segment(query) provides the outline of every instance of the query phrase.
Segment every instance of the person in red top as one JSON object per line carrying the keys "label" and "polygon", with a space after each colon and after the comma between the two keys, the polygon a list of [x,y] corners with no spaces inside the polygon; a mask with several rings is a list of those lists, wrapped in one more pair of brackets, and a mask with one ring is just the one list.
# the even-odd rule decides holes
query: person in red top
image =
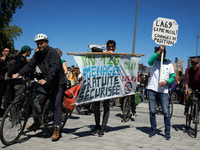
{"label": "person in red top", "polygon": [[189,86],[192,90],[197,90],[197,88],[199,92],[200,90],[200,75],[199,60],[197,59],[192,59],[191,62],[192,67],[187,68],[185,72],[185,78],[184,82],[185,86],[185,94],[187,94]]}
{"label": "person in red top", "polygon": [[[184,81],[185,87],[185,94],[188,95],[189,91],[196,91],[196,90],[200,91],[200,73],[199,60],[197,59],[192,59],[191,62],[192,67],[188,67],[185,72],[185,77]],[[187,115],[188,115],[188,109],[189,105],[187,101],[186,100],[185,110],[184,114]]]}

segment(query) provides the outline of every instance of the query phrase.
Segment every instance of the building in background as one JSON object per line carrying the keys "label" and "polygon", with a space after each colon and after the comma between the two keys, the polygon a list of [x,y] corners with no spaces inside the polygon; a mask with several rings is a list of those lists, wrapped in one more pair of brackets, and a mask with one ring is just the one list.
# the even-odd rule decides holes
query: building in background
{"label": "building in background", "polygon": [[191,59],[192,59],[196,58],[200,60],[200,55],[196,57],[196,56],[187,57],[189,58],[187,61],[187,67],[191,67]]}

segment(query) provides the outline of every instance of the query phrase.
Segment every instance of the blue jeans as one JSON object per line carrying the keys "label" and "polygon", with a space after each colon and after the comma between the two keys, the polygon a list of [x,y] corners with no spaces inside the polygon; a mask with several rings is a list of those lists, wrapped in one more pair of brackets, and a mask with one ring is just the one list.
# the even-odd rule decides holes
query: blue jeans
{"label": "blue jeans", "polygon": [[157,106],[156,108],[157,103],[156,105],[156,99],[158,99],[160,103],[162,108],[162,112],[164,116],[165,133],[170,132],[171,124],[170,120],[169,107],[169,98],[167,93],[159,93],[152,90],[149,90],[149,107],[150,117],[151,129],[153,130],[157,129],[156,118]]}

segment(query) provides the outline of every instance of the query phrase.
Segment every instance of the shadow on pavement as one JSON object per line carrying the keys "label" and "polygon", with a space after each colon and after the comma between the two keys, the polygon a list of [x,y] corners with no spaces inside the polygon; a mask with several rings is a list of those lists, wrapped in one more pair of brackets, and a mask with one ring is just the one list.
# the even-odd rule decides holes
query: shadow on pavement
{"label": "shadow on pavement", "polygon": [[115,127],[107,126],[107,132],[117,131],[118,130],[122,130],[127,128],[131,128],[130,127],[129,125],[125,125],[123,126],[119,126]]}
{"label": "shadow on pavement", "polygon": [[122,113],[119,113],[114,116],[121,118],[124,116],[120,114]]}
{"label": "shadow on pavement", "polygon": [[0,118],[2,118],[4,114],[5,110],[4,110],[0,108]]}
{"label": "shadow on pavement", "polygon": [[[91,129],[87,131],[78,132],[75,132],[77,129],[70,129],[72,134],[79,136],[72,139],[76,139],[81,137],[92,136],[91,133],[91,132],[94,128],[96,126],[92,125],[86,126]],[[106,132],[110,132],[120,130],[121,130],[131,127],[128,125],[124,126],[113,127],[107,126],[106,128]],[[69,133],[69,130],[66,132]],[[81,128],[77,128],[79,129]]]}
{"label": "shadow on pavement", "polygon": [[[144,127],[146,126],[142,127],[136,127],[137,130],[139,130],[144,133],[149,134],[151,132],[151,128],[149,127]],[[159,129],[157,129],[157,135],[163,136],[164,138],[165,135],[161,133],[163,131]]]}
{"label": "shadow on pavement", "polygon": [[146,126],[142,127],[136,127],[137,130],[141,130],[140,131],[145,133],[148,134],[151,132],[151,128],[149,127],[144,127]]}
{"label": "shadow on pavement", "polygon": [[184,124],[178,124],[176,125],[176,124],[171,126],[177,131],[186,131],[186,125]]}
{"label": "shadow on pavement", "polygon": [[75,116],[74,117],[72,113],[69,117],[69,119],[79,119],[80,117]]}

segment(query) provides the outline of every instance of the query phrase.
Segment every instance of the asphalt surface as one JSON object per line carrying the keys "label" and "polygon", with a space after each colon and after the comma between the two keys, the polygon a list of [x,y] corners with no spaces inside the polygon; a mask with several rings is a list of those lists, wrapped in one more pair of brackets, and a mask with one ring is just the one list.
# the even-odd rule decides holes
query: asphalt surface
{"label": "asphalt surface", "polygon": [[[174,110],[173,115],[171,121],[171,139],[167,141],[164,137],[164,121],[163,115],[159,114],[157,116],[157,120],[158,134],[154,137],[150,138],[148,134],[151,131],[150,126],[148,105],[147,100],[143,103],[141,103],[137,106],[136,113],[136,117],[135,121],[131,120],[127,122],[123,123],[121,121],[122,117],[120,112],[120,107],[118,106],[111,108],[109,119],[106,130],[108,131],[105,137],[101,137],[89,135],[91,131],[94,127],[94,115],[78,115],[75,109],[71,116],[68,120],[62,133],[62,137],[56,142],[51,141],[50,135],[42,128],[34,132],[30,132],[25,130],[23,134],[17,143],[13,145],[9,146],[4,146],[0,141],[0,149],[11,150],[17,150],[15,149],[24,150],[64,150],[62,149],[78,150],[136,150],[140,149],[145,150],[169,150],[196,149],[200,150],[200,132],[195,139],[185,129],[185,117],[183,114],[184,106],[179,104],[174,104]],[[27,126],[33,123],[32,117],[28,121]],[[1,122],[2,117],[0,117]]]}

